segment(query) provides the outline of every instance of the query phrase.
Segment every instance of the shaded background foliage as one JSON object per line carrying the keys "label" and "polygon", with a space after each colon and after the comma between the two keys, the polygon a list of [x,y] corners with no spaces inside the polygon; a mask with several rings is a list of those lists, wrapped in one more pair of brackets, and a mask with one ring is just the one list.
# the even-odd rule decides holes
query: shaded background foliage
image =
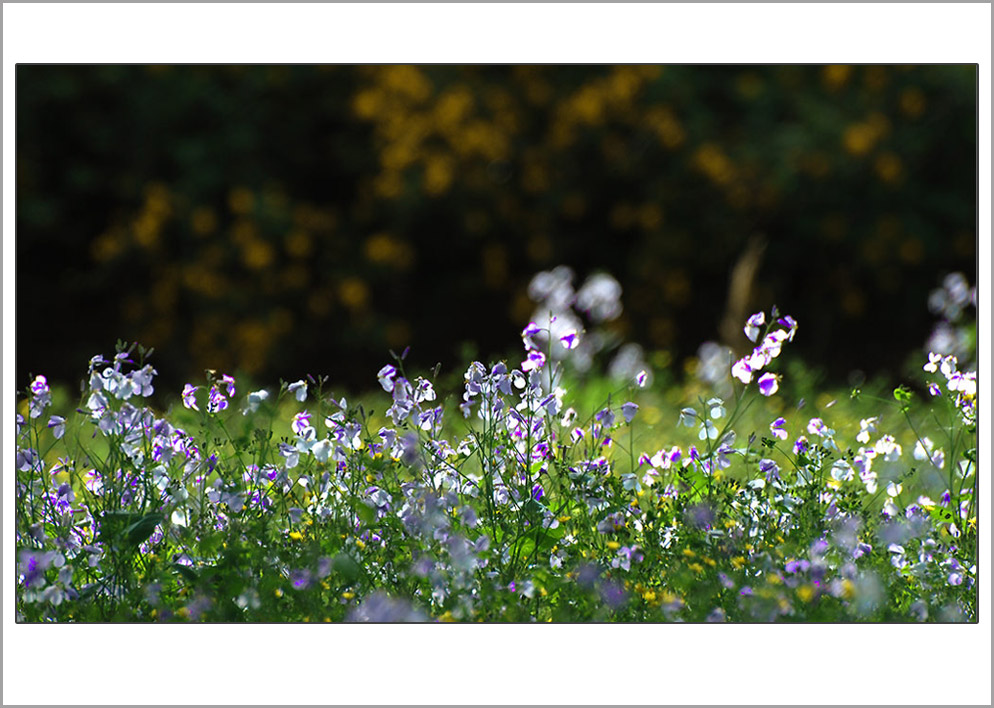
{"label": "shaded background foliage", "polygon": [[[722,319],[778,304],[803,323],[795,350],[842,381],[853,368],[890,373],[926,339],[933,320],[926,308],[928,293],[951,270],[976,278],[976,70],[975,66],[21,66],[17,71],[17,377],[23,384],[31,372],[74,382],[91,355],[110,352],[118,337],[154,346],[161,384],[177,389],[209,368],[249,373],[260,382],[324,372],[342,384],[366,387],[388,353],[411,344],[419,364],[462,368],[465,341],[483,356],[507,351],[533,309],[525,290],[534,272],[564,263],[582,277],[603,268],[623,284],[625,312],[613,325],[619,334],[685,363],[701,342],[722,336],[739,348],[747,342],[721,326]],[[752,260],[756,272],[730,297],[731,272]]]}

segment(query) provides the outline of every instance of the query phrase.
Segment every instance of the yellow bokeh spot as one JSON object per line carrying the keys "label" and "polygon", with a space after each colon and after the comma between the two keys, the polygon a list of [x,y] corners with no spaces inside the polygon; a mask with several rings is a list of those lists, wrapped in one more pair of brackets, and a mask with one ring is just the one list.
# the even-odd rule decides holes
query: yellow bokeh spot
{"label": "yellow bokeh spot", "polygon": [[424,189],[430,195],[436,196],[445,193],[451,185],[454,177],[454,165],[452,159],[446,155],[436,154],[426,158],[424,165]]}
{"label": "yellow bokeh spot", "polygon": [[200,236],[206,236],[216,231],[218,223],[217,218],[213,210],[208,207],[201,206],[194,209],[191,215],[191,227],[195,235]]}
{"label": "yellow bokeh spot", "polygon": [[797,589],[797,595],[804,603],[810,602],[815,597],[816,591],[814,587],[809,584],[805,584]]}
{"label": "yellow bokeh spot", "polygon": [[248,189],[244,187],[236,187],[229,192],[228,203],[230,209],[233,213],[241,215],[246,214],[252,210],[255,203],[255,199],[253,193]]}
{"label": "yellow bokeh spot", "polygon": [[294,230],[287,235],[284,245],[287,254],[293,257],[300,258],[305,258],[311,255],[313,251],[313,239],[308,232],[301,230]]}
{"label": "yellow bokeh spot", "polygon": [[846,150],[851,154],[857,156],[865,154],[871,150],[877,138],[876,132],[867,123],[859,123],[848,126],[845,131],[843,137],[843,144]]}
{"label": "yellow bokeh spot", "polygon": [[124,243],[118,231],[109,231],[99,236],[93,243],[91,247],[91,252],[95,260],[103,262],[111,260],[123,251]]}
{"label": "yellow bokeh spot", "polygon": [[339,285],[339,297],[343,304],[350,309],[355,310],[363,309],[368,302],[369,296],[369,289],[364,281],[355,276],[351,276],[344,279]]}
{"label": "yellow bokeh spot", "polygon": [[895,154],[891,152],[885,152],[878,157],[874,164],[875,172],[882,181],[888,183],[893,183],[899,178],[902,172],[902,163],[899,157]]}
{"label": "yellow bokeh spot", "polygon": [[252,239],[243,245],[242,250],[242,260],[247,267],[253,270],[261,270],[271,265],[274,259],[274,250],[269,243],[260,239]]}
{"label": "yellow bokeh spot", "polygon": [[619,549],[621,544],[619,542],[615,541],[608,541],[606,545],[609,549],[614,550],[615,550]]}
{"label": "yellow bokeh spot", "polygon": [[903,113],[913,118],[917,118],[925,111],[926,105],[926,101],[925,96],[921,89],[914,87],[910,87],[902,92],[900,99],[900,107]]}
{"label": "yellow bokeh spot", "polygon": [[828,65],[822,71],[822,77],[825,84],[830,90],[837,90],[847,83],[852,73],[853,67],[850,65]]}
{"label": "yellow bokeh spot", "polygon": [[720,185],[728,184],[735,178],[735,167],[718,145],[711,143],[705,143],[696,152],[694,156],[694,165],[714,182]]}

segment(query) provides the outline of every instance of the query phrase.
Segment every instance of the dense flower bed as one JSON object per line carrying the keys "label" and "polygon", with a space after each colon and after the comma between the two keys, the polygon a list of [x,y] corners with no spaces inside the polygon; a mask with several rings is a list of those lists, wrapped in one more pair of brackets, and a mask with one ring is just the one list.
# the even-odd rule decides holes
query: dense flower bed
{"label": "dense flower bed", "polygon": [[[559,621],[972,621],[976,620],[976,371],[960,371],[956,356],[930,353],[923,365],[925,401],[913,404],[911,388],[898,388],[877,415],[854,421],[802,416],[796,411],[769,417],[761,434],[736,434],[746,411],[779,395],[778,358],[799,331],[797,321],[775,310],[750,316],[744,331],[756,347],[729,367],[736,383],[729,395],[702,398],[684,407],[675,423],[696,431],[696,443],[636,450],[633,436],[650,373],[642,369],[592,411],[574,408],[567,362],[587,334],[556,316],[532,322],[522,331],[523,361],[469,364],[457,405],[445,406],[430,377],[408,374],[405,353],[380,369],[377,380],[391,402],[384,416],[324,393],[324,380],[283,381],[278,389],[240,393],[235,378],[209,371],[205,385],[186,384],[176,414],[160,415],[142,403],[153,391],[155,372],[143,347],[122,345],[112,358],[93,357],[79,409],[53,415],[51,392],[44,375],[33,379],[17,421],[17,615],[21,621],[406,621],[410,620]],[[884,415],[909,427],[915,447],[907,450],[881,423]],[[276,420],[278,407],[291,400],[297,408],[288,427]]]}

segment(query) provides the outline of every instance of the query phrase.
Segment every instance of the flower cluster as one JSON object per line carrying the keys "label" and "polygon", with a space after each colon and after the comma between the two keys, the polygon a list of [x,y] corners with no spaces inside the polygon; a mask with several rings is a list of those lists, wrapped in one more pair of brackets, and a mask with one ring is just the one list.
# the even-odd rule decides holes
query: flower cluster
{"label": "flower cluster", "polygon": [[[769,327],[761,342],[753,349],[752,353],[738,360],[732,365],[731,372],[733,376],[744,384],[750,384],[754,375],[758,374],[780,355],[783,343],[793,340],[798,324],[790,315],[775,319],[775,324],[782,326],[776,329]],[[769,372],[760,374],[757,382],[760,393],[765,396],[770,396],[776,393],[779,387],[780,376]],[[762,327],[766,324],[765,313],[759,312],[749,317],[744,330],[750,341],[757,342]],[[771,318],[776,318],[776,307]]]}

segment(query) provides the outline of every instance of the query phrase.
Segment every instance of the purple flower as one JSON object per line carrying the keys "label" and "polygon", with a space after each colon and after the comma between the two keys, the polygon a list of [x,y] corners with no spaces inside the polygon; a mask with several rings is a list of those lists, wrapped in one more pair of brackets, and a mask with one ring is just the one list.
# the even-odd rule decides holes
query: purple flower
{"label": "purple flower", "polygon": [[533,338],[539,334],[542,330],[536,323],[530,322],[524,329],[521,334],[526,350],[530,351],[537,349],[536,345]]}
{"label": "purple flower", "polygon": [[767,482],[771,483],[775,480],[780,480],[780,469],[776,462],[770,459],[762,459],[759,463],[760,472],[764,475]]}
{"label": "purple flower", "polygon": [[544,490],[541,484],[535,484],[531,490],[531,494],[532,498],[536,501],[540,500],[544,494]]}
{"label": "purple flower", "polygon": [[784,427],[786,422],[783,417],[779,417],[770,424],[770,430],[774,437],[781,440],[787,440],[788,435]]}
{"label": "purple flower", "polygon": [[749,340],[756,343],[759,333],[759,328],[765,324],[765,312],[759,312],[750,316],[747,321],[744,331]]}
{"label": "purple flower", "polygon": [[307,569],[291,571],[290,578],[291,586],[297,590],[304,590],[311,584],[312,576],[311,572]]}
{"label": "purple flower", "polygon": [[608,407],[595,414],[595,419],[603,426],[609,428],[612,426],[615,420],[615,415]]}
{"label": "purple flower", "polygon": [[311,414],[307,411],[302,411],[294,416],[291,425],[292,429],[297,436],[303,436],[308,427],[310,427],[310,422]]}
{"label": "purple flower", "polygon": [[635,384],[640,388],[644,388],[647,382],[648,374],[644,369],[638,372],[635,378]]}
{"label": "purple flower", "polygon": [[779,378],[777,375],[770,373],[766,373],[761,376],[758,381],[759,389],[761,394],[768,397],[776,393],[779,386]]}
{"label": "purple flower", "polygon": [[302,402],[306,400],[307,396],[307,383],[301,379],[296,382],[289,384],[287,389],[289,393],[294,393],[295,397],[298,402]]}
{"label": "purple flower", "polygon": [[565,349],[570,350],[574,349],[578,344],[578,334],[574,331],[566,334],[560,337],[560,341]]}
{"label": "purple flower", "polygon": [[751,357],[745,357],[733,363],[731,371],[732,376],[740,380],[744,384],[751,383],[753,371],[750,362]]}
{"label": "purple flower", "polygon": [[195,398],[195,392],[199,389],[188,382],[183,389],[182,396],[183,404],[186,408],[199,411]]}
{"label": "purple flower", "polygon": [[787,341],[792,341],[798,327],[798,323],[790,315],[786,315],[778,320],[778,323],[788,328],[787,337]]}
{"label": "purple flower", "polygon": [[63,437],[65,430],[65,419],[60,416],[52,416],[48,423],[48,427],[52,429],[52,433],[56,439],[60,439]]}
{"label": "purple flower", "polygon": [[349,622],[393,623],[406,622],[422,622],[427,621],[427,617],[404,600],[391,598],[382,591],[378,590],[371,595],[364,599],[360,605],[349,612],[345,620]]}
{"label": "purple flower", "polygon": [[545,365],[546,359],[544,354],[536,350],[529,351],[526,359],[522,363],[521,367],[522,371],[527,372],[540,369]]}
{"label": "purple flower", "polygon": [[638,405],[632,402],[627,402],[621,405],[621,411],[625,419],[626,423],[631,423],[639,407]]}
{"label": "purple flower", "polygon": [[50,389],[47,383],[46,376],[38,375],[30,385],[30,389],[35,396],[42,396],[50,393]]}
{"label": "purple flower", "polygon": [[234,395],[236,391],[235,386],[235,379],[229,375],[222,375],[220,383],[226,385],[227,392],[227,396],[230,397]]}
{"label": "purple flower", "polygon": [[225,410],[228,406],[228,402],[226,398],[215,385],[210,387],[207,409],[207,413],[216,413]]}
{"label": "purple flower", "polygon": [[804,558],[800,560],[792,560],[785,564],[785,572],[795,574],[799,572],[806,572],[810,566],[810,562]]}
{"label": "purple flower", "polygon": [[378,380],[383,389],[387,392],[393,392],[394,384],[393,380],[397,373],[397,369],[391,365],[386,365],[380,369],[377,375]]}

